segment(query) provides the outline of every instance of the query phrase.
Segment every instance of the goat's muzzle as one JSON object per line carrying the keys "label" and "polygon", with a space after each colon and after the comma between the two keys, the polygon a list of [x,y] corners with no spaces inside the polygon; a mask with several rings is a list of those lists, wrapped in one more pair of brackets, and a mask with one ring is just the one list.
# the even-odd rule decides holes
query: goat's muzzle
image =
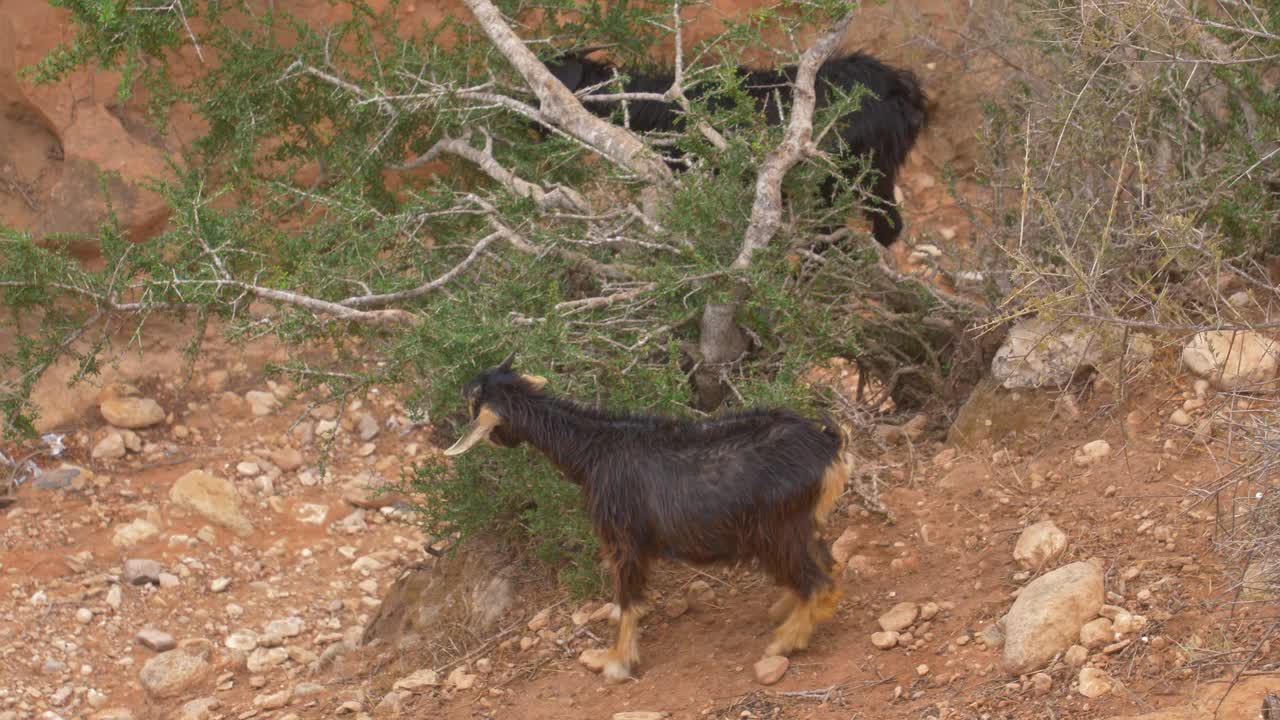
{"label": "goat's muzzle", "polygon": [[445,456],[455,456],[463,454],[481,441],[488,440],[490,434],[501,422],[501,418],[487,407],[481,406],[476,418],[471,422],[463,436],[452,446],[443,452]]}

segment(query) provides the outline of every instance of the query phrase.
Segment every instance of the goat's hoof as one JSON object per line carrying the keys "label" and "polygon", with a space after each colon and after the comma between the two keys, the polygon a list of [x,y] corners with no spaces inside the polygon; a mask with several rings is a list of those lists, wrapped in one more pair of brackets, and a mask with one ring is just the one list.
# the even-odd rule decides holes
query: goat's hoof
{"label": "goat's hoof", "polygon": [[617,661],[611,661],[604,667],[603,674],[607,681],[611,683],[619,683],[633,679],[630,670],[624,663]]}
{"label": "goat's hoof", "polygon": [[785,657],[791,655],[792,649],[789,645],[775,641],[768,646],[763,656],[765,657],[776,656],[781,656]]}

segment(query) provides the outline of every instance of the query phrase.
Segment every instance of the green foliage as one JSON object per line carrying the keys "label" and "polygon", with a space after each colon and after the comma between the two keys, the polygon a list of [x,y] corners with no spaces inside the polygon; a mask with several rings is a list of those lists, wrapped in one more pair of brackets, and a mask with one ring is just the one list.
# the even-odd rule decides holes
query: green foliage
{"label": "green foliage", "polygon": [[[158,104],[183,99],[208,128],[158,188],[173,211],[165,232],[143,244],[128,244],[114,224],[100,230],[104,269],[86,272],[60,246],[39,247],[26,236],[7,232],[0,247],[0,289],[14,314],[17,349],[3,360],[19,377],[0,398],[10,432],[32,430],[31,386],[56,358],[76,352],[83,376],[94,373],[108,336],[100,320],[106,313],[144,318],[151,312],[187,313],[196,330],[215,320],[236,340],[272,333],[298,352],[271,369],[300,387],[347,399],[378,385],[407,388],[404,403],[443,432],[459,432],[464,411],[457,390],[474,373],[515,348],[523,368],[549,376],[554,391],[609,406],[690,415],[687,345],[697,340],[699,310],[709,301],[724,301],[746,281],[751,290],[739,320],[761,345],[727,369],[735,404],[783,404],[816,411],[821,402],[800,376],[812,362],[898,342],[894,323],[923,323],[938,307],[877,275],[872,252],[833,253],[821,266],[798,268],[791,251],[814,243],[813,230],[854,212],[860,194],[841,179],[835,211],[822,210],[813,189],[839,172],[822,159],[804,162],[787,178],[788,224],[747,272],[728,271],[749,221],[757,167],[783,132],[763,122],[730,71],[744,48],[769,33],[792,37],[802,25],[828,22],[848,9],[845,1],[789,2],[753,14],[690,52],[692,79],[714,90],[690,107],[691,116],[721,130],[729,147],[715,151],[698,132],[673,139],[693,162],[652,219],[640,214],[640,188],[624,173],[574,140],[555,135],[541,141],[511,104],[534,102],[523,81],[465,17],[414,29],[399,25],[396,2],[380,10],[352,2],[349,20],[317,28],[285,13],[257,16],[241,2],[160,3],[59,0],[73,12],[78,34],[34,70],[47,83],[89,63],[124,71],[122,97],[142,78],[162,77],[174,50],[195,41],[210,60],[191,81],[153,95]],[[579,590],[599,587],[594,540],[579,509],[579,492],[532,451],[475,451],[451,466],[425,465],[414,474],[429,525],[470,533],[490,526],[528,538],[528,546]],[[570,46],[611,43],[620,59],[642,65],[649,48],[670,35],[672,2],[501,2],[540,57]],[[571,212],[517,192],[459,156],[440,154],[445,173],[405,169],[444,139],[462,139],[506,170],[545,191],[573,188],[592,208]],[[391,308],[413,313],[414,324],[373,326],[335,317],[334,308],[351,313]],[[817,115],[818,128],[862,100],[856,91]],[[367,297],[431,288],[380,304]],[[926,340],[908,340],[909,353],[935,352]],[[324,361],[300,350],[321,343],[330,351]],[[778,50],[778,62],[795,61],[803,47]],[[869,305],[888,303],[893,314],[867,314]]]}

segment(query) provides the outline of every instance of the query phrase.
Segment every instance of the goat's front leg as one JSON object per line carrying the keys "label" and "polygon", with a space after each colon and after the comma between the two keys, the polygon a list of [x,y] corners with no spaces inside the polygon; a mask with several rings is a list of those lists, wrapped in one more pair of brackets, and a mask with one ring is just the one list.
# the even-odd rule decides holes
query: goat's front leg
{"label": "goat's front leg", "polygon": [[617,635],[613,646],[606,650],[590,650],[584,653],[583,660],[587,666],[601,671],[608,680],[616,682],[631,678],[633,671],[639,662],[638,623],[646,578],[646,568],[643,561],[620,554],[612,562],[617,603],[619,611]]}

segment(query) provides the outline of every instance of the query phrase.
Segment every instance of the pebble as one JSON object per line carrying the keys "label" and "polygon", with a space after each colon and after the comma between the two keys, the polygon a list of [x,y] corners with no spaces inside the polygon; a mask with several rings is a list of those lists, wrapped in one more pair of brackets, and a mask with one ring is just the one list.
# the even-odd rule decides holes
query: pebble
{"label": "pebble", "polygon": [[252,414],[256,416],[264,416],[268,415],[278,407],[279,403],[275,395],[269,392],[257,391],[250,391],[245,394],[245,401],[250,407]]}
{"label": "pebble", "polygon": [[122,604],[122,591],[119,585],[113,584],[108,590],[105,600],[108,606],[118,611]]}
{"label": "pebble", "polygon": [[147,584],[158,584],[160,574],[162,570],[161,566],[158,562],[148,559],[131,558],[126,560],[124,564],[123,578],[126,583],[137,586]]}
{"label": "pebble", "polygon": [[168,589],[180,586],[180,580],[176,575],[166,572],[161,572],[158,576],[159,587]]}
{"label": "pebble", "polygon": [[1192,418],[1187,412],[1180,408],[1173,411],[1170,416],[1170,421],[1173,425],[1181,427],[1186,427],[1192,424]]}
{"label": "pebble", "polygon": [[929,671],[929,666],[926,664],[920,664],[915,668],[917,676],[922,677],[928,675]]}
{"label": "pebble", "polygon": [[213,580],[210,584],[210,591],[214,593],[221,593],[227,590],[231,582],[229,578],[224,577],[220,577]]}
{"label": "pebble", "polygon": [[924,621],[931,621],[940,611],[940,607],[937,603],[930,601],[921,606],[920,611],[920,619]]}
{"label": "pebble", "polygon": [[857,532],[851,527],[845,529],[835,542],[832,545],[831,550],[832,556],[837,565],[845,565],[854,552],[857,547]]}
{"label": "pebble", "polygon": [[135,635],[135,640],[142,645],[157,652],[164,652],[172,649],[176,647],[176,642],[171,634],[152,628],[144,628]]}
{"label": "pebble", "polygon": [[548,626],[550,617],[551,609],[547,608],[539,612],[528,622],[527,627],[530,631],[536,632]]}
{"label": "pebble", "polygon": [[229,634],[224,641],[224,645],[228,648],[233,650],[247,653],[254,651],[258,646],[258,639],[256,634],[251,631],[245,630],[241,630]]}
{"label": "pebble", "polygon": [[1112,682],[1109,676],[1102,670],[1091,667],[1085,667],[1080,670],[1078,681],[1078,690],[1080,694],[1088,698],[1093,699],[1106,695],[1112,688]]}
{"label": "pebble", "polygon": [[356,427],[357,436],[363,441],[367,441],[371,440],[378,435],[380,429],[377,421],[370,413],[362,413],[357,420]]}
{"label": "pebble", "polygon": [[432,669],[421,669],[396,681],[392,688],[396,690],[407,690],[412,692],[421,690],[439,685],[438,673]]}
{"label": "pebble", "polygon": [[1073,457],[1074,464],[1081,467],[1086,467],[1097,463],[1111,455],[1112,449],[1108,441],[1100,439],[1088,443],[1077,450]]}
{"label": "pebble", "polygon": [[878,622],[883,631],[889,632],[902,631],[913,625],[919,615],[919,608],[914,602],[901,602],[879,617]]}
{"label": "pebble", "polygon": [[75,616],[76,621],[82,625],[90,623],[93,619],[94,616],[92,611],[87,608],[81,608],[76,611]]}
{"label": "pebble", "polygon": [[790,666],[789,658],[782,656],[768,656],[756,662],[753,667],[756,681],[765,686],[776,684],[783,676]]}
{"label": "pebble", "polygon": [[1045,673],[1037,673],[1032,676],[1031,681],[1033,693],[1038,696],[1046,695],[1051,691],[1053,683],[1052,677]]}
{"label": "pebble", "polygon": [[871,636],[871,641],[874,646],[882,650],[886,650],[891,649],[897,645],[899,640],[899,633],[895,631],[874,632]]}
{"label": "pebble", "polygon": [[286,689],[270,694],[258,695],[254,700],[254,704],[264,710],[274,710],[282,708],[286,706],[291,702],[293,693],[291,689]]}
{"label": "pebble", "polygon": [[689,609],[689,603],[684,597],[676,597],[667,602],[664,607],[665,614],[670,618],[674,619],[679,617],[686,613]]}

